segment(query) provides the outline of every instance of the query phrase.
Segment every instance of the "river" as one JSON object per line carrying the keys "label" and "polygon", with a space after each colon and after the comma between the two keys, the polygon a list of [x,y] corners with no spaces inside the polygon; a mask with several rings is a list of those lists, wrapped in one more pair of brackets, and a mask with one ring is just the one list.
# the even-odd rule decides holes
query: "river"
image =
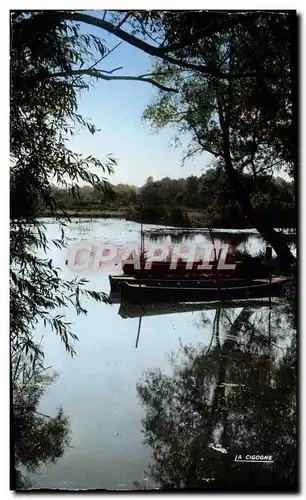
{"label": "river", "polygon": [[[77,354],[71,358],[58,337],[42,325],[38,326],[36,335],[42,342],[45,354],[45,364],[57,372],[58,376],[41,398],[39,412],[54,417],[60,406],[68,419],[70,440],[61,457],[50,463],[41,461],[33,471],[22,469],[34,488],[105,489],[113,490],[225,486],[229,483],[255,485],[290,485],[295,482],[296,438],[296,327],[283,302],[273,301],[272,308],[266,301],[262,305],[181,312],[142,317],[137,348],[135,347],[139,324],[139,318],[122,318],[119,313],[120,304],[106,305],[87,299],[82,302],[88,314],[77,316],[72,308],[65,311],[79,339],[74,345]],[[140,240],[140,224],[116,219],[73,220],[65,229],[70,245],[81,240],[107,239],[119,244]],[[68,251],[51,247],[47,256],[61,268],[61,276],[68,280],[80,275],[89,279],[87,289],[109,292],[108,274],[119,270],[110,265],[94,273],[78,272],[65,265]],[[154,230],[153,241],[166,242],[191,241],[197,243],[212,242],[208,231],[181,232],[144,224],[147,242],[150,231]],[[219,231],[214,233],[215,242],[233,242],[254,255],[264,248],[264,243],[256,231]],[[48,242],[59,236],[59,225],[55,220],[45,219]],[[246,456],[272,456],[272,461],[257,463],[241,461]]]}

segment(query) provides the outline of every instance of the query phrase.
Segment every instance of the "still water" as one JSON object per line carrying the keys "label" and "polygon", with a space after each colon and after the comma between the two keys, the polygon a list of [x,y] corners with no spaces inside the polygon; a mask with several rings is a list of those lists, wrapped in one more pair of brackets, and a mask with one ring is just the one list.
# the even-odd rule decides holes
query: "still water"
{"label": "still water", "polygon": [[[83,299],[87,315],[76,316],[75,310],[66,309],[67,318],[74,323],[74,331],[80,340],[75,345],[76,355],[72,359],[55,333],[40,325],[36,333],[38,339],[42,338],[46,366],[51,366],[58,376],[41,398],[39,413],[55,417],[60,406],[68,419],[70,440],[64,448],[62,456],[51,463],[41,461],[34,470],[20,469],[35,488],[135,490],[156,488],[225,487],[232,485],[294,485],[296,464],[296,333],[294,319],[283,302],[247,304],[243,307],[224,308],[145,316],[141,320],[138,344],[135,348],[140,318],[122,318],[119,313],[120,304],[106,305]],[[140,240],[140,224],[122,220],[72,220],[65,231],[70,243],[83,239],[107,239],[121,243]],[[255,255],[265,247],[257,232],[234,232],[214,234],[215,241],[232,242]],[[169,243],[176,241],[211,242],[209,233],[201,232],[170,235],[163,227],[144,225],[147,241],[151,230],[155,230],[152,239]],[[47,257],[60,267],[63,278],[72,279],[79,274],[66,266],[67,252],[51,247]],[[89,276],[87,289],[109,292],[108,274],[119,270],[107,268]],[[235,457],[246,455],[272,455],[272,463],[235,462]],[[59,237],[59,226],[57,221],[45,220],[48,240]]]}

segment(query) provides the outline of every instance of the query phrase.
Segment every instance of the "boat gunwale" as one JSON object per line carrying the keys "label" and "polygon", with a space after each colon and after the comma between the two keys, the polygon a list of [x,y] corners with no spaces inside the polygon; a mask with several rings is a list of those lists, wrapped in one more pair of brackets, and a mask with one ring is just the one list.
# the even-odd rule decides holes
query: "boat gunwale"
{"label": "boat gunwale", "polygon": [[[251,289],[268,287],[272,285],[281,284],[288,282],[291,278],[272,278],[271,281],[268,279],[254,279],[250,285],[234,287],[218,287],[213,288],[205,287],[201,288],[193,287],[167,287],[169,286],[163,288],[155,286],[147,285],[143,284],[140,286],[137,284],[131,284],[123,281],[122,284],[123,288],[127,288],[132,290],[147,291],[159,291],[161,290],[170,292],[176,290],[188,291],[192,292],[209,291],[215,290],[220,291],[227,291],[225,290],[235,291],[237,290],[246,291]],[[257,283],[253,283],[255,280]]]}

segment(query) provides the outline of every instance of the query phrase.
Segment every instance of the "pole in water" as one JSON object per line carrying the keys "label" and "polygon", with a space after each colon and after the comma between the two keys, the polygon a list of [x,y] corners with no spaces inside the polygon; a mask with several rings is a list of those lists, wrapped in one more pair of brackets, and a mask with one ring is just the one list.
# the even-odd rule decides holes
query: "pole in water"
{"label": "pole in water", "polygon": [[140,332],[141,324],[142,317],[139,317],[139,323],[137,337],[135,347],[136,349],[138,346]]}

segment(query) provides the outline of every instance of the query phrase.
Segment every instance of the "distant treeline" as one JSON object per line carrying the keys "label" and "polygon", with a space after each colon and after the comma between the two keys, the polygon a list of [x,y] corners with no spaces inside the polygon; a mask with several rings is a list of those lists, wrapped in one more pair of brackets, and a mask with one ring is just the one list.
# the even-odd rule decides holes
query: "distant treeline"
{"label": "distant treeline", "polygon": [[[65,209],[71,214],[76,213],[80,215],[104,215],[120,214],[128,219],[140,221],[142,217],[143,222],[186,227],[188,226],[199,227],[203,226],[248,228],[247,220],[236,202],[224,173],[221,169],[208,169],[201,177],[191,176],[187,178],[171,179],[167,177],[157,181],[150,176],[142,187],[125,184],[112,185],[112,193],[107,194],[89,186],[80,187],[78,198],[69,190],[54,188],[54,193],[58,206]],[[273,227],[296,227],[296,209],[293,182],[287,182],[281,177],[272,178],[267,176],[259,176],[255,178],[250,176],[244,176],[245,189],[250,193],[252,203],[258,216],[268,219]]]}

